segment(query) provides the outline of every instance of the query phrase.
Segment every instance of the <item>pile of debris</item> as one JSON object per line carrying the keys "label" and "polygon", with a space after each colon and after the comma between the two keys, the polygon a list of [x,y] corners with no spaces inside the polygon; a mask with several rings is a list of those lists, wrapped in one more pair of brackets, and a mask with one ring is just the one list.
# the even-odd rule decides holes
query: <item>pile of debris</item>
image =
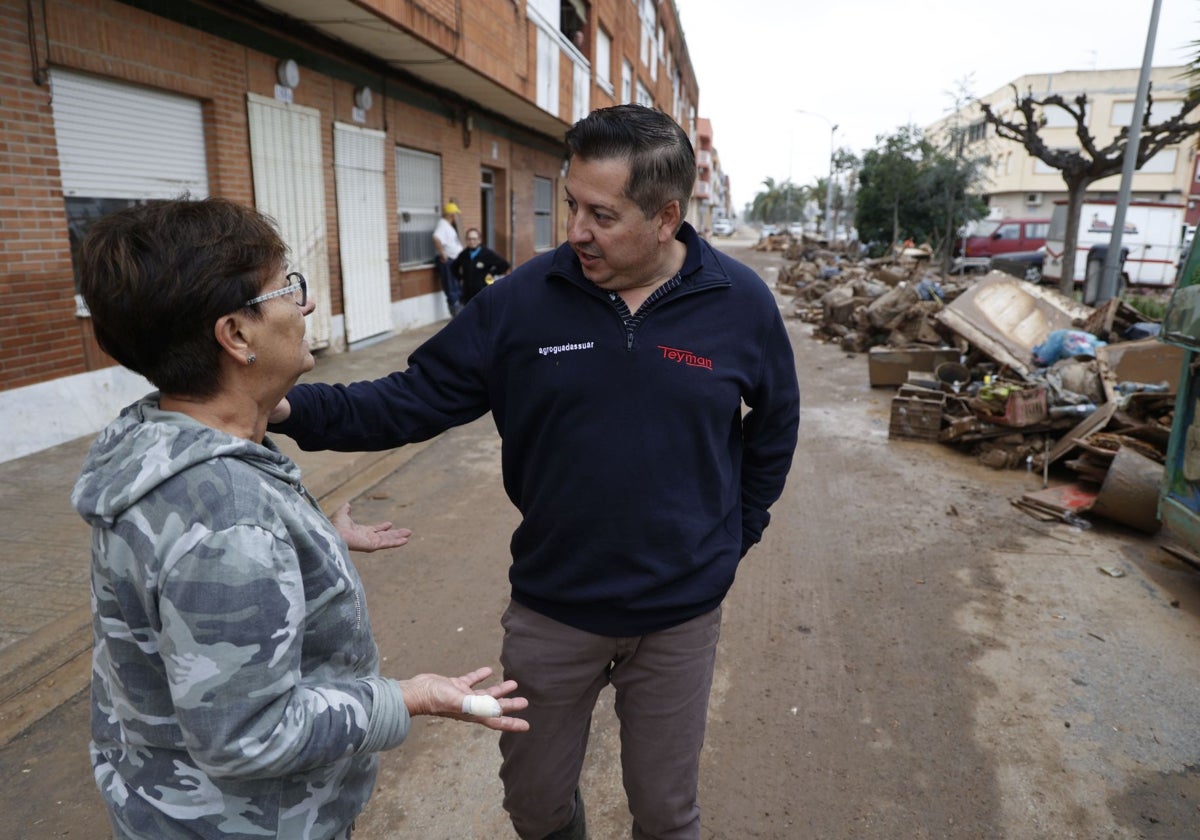
{"label": "pile of debris", "polygon": [[[1184,351],[1156,340],[1158,324],[1116,298],[1097,308],[1087,307],[1057,292],[996,271],[981,277],[946,275],[931,268],[929,248],[906,248],[888,259],[858,260],[844,252],[801,240],[791,243],[777,281],[779,292],[796,296],[792,316],[814,324],[814,336],[856,353],[867,352],[870,385],[897,389],[891,403],[889,437],[946,444],[962,448],[993,468],[1027,468],[1042,473],[1045,494],[1031,494],[1016,503],[1039,518],[1064,519],[1089,509],[1151,533],[1158,527],[1155,505],[1163,470]],[[1056,462],[1075,474],[1067,490],[1049,487],[1049,467]]]}

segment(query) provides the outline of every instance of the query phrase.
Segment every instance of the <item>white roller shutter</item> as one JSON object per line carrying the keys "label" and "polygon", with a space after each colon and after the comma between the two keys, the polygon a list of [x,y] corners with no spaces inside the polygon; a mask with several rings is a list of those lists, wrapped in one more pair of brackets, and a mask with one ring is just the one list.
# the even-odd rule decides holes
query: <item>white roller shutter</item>
{"label": "white roller shutter", "polygon": [[390,280],[388,260],[388,218],[385,187],[385,132],[341,123],[335,123],[334,151],[342,291],[347,342],[351,343],[392,330]]}
{"label": "white roller shutter", "polygon": [[199,100],[56,68],[51,70],[52,106],[64,196],[129,199],[174,198],[186,193],[197,199],[208,195],[203,119]]}
{"label": "white roller shutter", "polygon": [[331,338],[330,283],[322,165],[320,114],[316,109],[281,102],[251,93],[246,93],[256,208],[275,220],[291,253],[291,268],[305,274],[317,308],[306,320],[308,341],[313,348],[329,346]]}

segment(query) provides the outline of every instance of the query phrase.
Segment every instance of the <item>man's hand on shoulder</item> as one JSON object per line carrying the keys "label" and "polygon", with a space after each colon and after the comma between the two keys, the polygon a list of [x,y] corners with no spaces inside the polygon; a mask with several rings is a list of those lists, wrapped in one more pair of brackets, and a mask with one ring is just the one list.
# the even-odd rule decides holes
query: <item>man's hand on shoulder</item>
{"label": "man's hand on shoulder", "polygon": [[290,403],[285,396],[271,412],[268,417],[268,424],[276,424],[286,421],[290,416],[291,410]]}

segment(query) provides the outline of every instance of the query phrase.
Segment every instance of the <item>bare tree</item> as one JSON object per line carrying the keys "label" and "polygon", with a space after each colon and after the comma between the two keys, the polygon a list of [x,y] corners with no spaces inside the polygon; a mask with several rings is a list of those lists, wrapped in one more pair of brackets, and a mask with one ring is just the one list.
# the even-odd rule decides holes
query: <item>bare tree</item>
{"label": "bare tree", "polygon": [[[997,114],[989,103],[978,102],[986,122],[994,127],[997,136],[1020,143],[1029,153],[1060,172],[1067,187],[1067,214],[1060,290],[1068,295],[1074,291],[1075,254],[1082,204],[1088,187],[1095,181],[1121,172],[1129,134],[1129,128],[1124,126],[1106,146],[1101,147],[1087,128],[1088,100],[1086,94],[1079,94],[1069,101],[1057,93],[1035,98],[1031,91],[1021,95],[1013,85],[1013,111],[1002,115]],[[1178,144],[1200,131],[1200,122],[1187,122],[1188,115],[1200,105],[1200,92],[1190,90],[1179,112],[1169,119],[1155,124],[1150,124],[1152,97],[1148,96],[1137,158],[1138,169],[1165,147]],[[1075,121],[1079,149],[1051,148],[1038,133],[1045,124],[1044,111],[1050,107],[1060,108]]]}

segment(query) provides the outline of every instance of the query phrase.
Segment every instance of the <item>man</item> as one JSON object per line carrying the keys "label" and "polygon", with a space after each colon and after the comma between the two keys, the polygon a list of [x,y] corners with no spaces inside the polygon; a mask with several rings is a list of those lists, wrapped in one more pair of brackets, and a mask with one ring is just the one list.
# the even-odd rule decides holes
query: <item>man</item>
{"label": "man", "polygon": [[454,201],[444,204],[443,213],[437,224],[433,233],[433,239],[437,253],[437,267],[451,317],[457,315],[462,307],[460,286],[451,268],[453,262],[463,249],[457,230],[457,219],[460,214],[460,209]]}
{"label": "man", "polygon": [[683,218],[696,172],[689,139],[667,115],[638,105],[623,105],[595,111],[568,131],[568,244],[531,260],[497,283],[411,356],[409,370],[350,386],[302,385],[293,389],[274,415],[303,448],[382,449],[427,438],[491,411],[501,437],[504,486],[523,518],[512,539],[511,600],[503,618],[502,665],[528,696],[530,730],[519,739],[501,736],[505,806],[521,838],[586,838],[579,780],[594,703],[604,685],[614,685],[633,838],[699,839],[698,771],[723,601],[742,556],[759,540],[789,469],[797,435],[799,394],[790,342],[773,295],[753,271],[710,247]]}
{"label": "man", "polygon": [[460,283],[461,301],[464,306],[477,294],[493,282],[496,277],[507,273],[510,268],[510,263],[494,251],[482,244],[482,237],[479,229],[472,227],[466,230],[466,246],[456,259],[451,263],[451,272]]}

